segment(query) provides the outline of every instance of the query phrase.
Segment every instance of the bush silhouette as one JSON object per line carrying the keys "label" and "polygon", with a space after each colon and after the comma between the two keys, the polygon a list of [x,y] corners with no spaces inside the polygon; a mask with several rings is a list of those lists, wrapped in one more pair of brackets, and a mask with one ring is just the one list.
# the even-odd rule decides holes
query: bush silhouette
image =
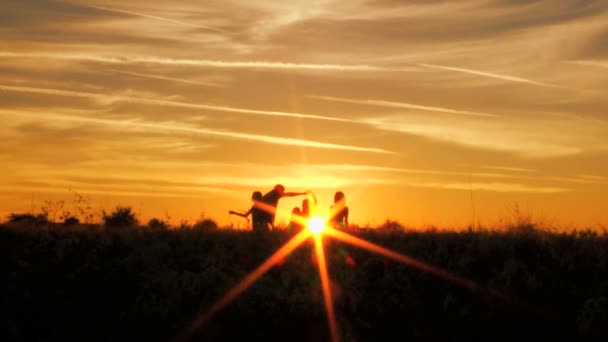
{"label": "bush silhouette", "polygon": [[130,227],[135,226],[138,222],[134,212],[132,212],[132,208],[128,207],[123,207],[119,206],[110,214],[108,214],[103,210],[102,217],[105,227]]}
{"label": "bush silhouette", "polygon": [[165,230],[169,228],[169,224],[162,220],[156,218],[152,218],[148,223],[147,226],[152,229],[163,230]]}
{"label": "bush silhouette", "polygon": [[192,229],[197,229],[205,231],[210,231],[219,229],[217,224],[214,220],[210,219],[204,219],[200,221],[199,221],[193,225]]}
{"label": "bush silhouette", "polygon": [[43,214],[38,214],[36,215],[28,213],[13,213],[9,215],[8,222],[10,223],[24,225],[29,225],[33,226],[37,225],[41,225],[49,223],[47,215]]}
{"label": "bush silhouette", "polygon": [[384,223],[377,227],[377,229],[384,231],[396,232],[400,231],[404,231],[406,229],[397,221],[387,219]]}
{"label": "bush silhouette", "polygon": [[73,216],[72,216],[65,218],[65,219],[63,223],[66,226],[71,226],[78,225],[80,224],[80,220],[77,218]]}

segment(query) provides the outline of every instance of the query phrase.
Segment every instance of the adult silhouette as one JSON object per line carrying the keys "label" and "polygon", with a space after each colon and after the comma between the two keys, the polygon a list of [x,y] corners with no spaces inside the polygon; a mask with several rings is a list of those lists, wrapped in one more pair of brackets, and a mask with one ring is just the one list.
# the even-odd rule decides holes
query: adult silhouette
{"label": "adult silhouette", "polygon": [[253,203],[251,207],[248,211],[244,213],[240,213],[235,211],[229,211],[229,213],[235,215],[243,217],[247,219],[251,214],[252,220],[251,219],[252,226],[252,230],[256,232],[267,231],[269,230],[268,221],[266,217],[266,212],[262,210],[259,206],[259,204],[262,200],[263,196],[260,191],[256,191],[252,193],[251,199]]}
{"label": "adult silhouette", "polygon": [[270,226],[274,226],[274,222],[276,214],[276,210],[280,199],[286,197],[293,197],[303,195],[305,195],[311,191],[303,192],[285,192],[285,187],[281,184],[277,184],[272,190],[263,195],[261,202],[260,208],[265,212],[266,223]]}
{"label": "adult silhouette", "polygon": [[334,204],[330,208],[330,223],[333,227],[338,228],[343,228],[343,229],[348,227],[348,220],[349,210],[345,203],[345,194],[341,191],[337,191],[334,196]]}

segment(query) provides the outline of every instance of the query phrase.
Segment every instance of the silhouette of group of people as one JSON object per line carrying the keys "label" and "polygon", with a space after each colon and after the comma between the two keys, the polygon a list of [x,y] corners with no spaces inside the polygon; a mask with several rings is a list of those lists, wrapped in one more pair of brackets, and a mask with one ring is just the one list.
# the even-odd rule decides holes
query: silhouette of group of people
{"label": "silhouette of group of people", "polygon": [[[281,184],[276,184],[272,190],[263,195],[260,191],[253,192],[251,199],[253,203],[250,209],[246,212],[242,213],[230,210],[229,213],[243,217],[248,219],[251,215],[252,228],[254,232],[262,232],[267,231],[274,227],[274,222],[279,199],[286,197],[292,197],[305,195],[309,197],[302,201],[302,207],[294,207],[291,212],[292,216],[289,225],[289,229],[297,231],[302,230],[304,221],[309,219],[317,204],[317,199],[312,191],[308,190],[304,192],[286,192],[285,187]],[[334,203],[330,208],[330,218],[328,224],[335,228],[344,228],[348,227],[348,220],[349,210],[345,203],[345,196],[343,192],[339,191],[334,194]]]}

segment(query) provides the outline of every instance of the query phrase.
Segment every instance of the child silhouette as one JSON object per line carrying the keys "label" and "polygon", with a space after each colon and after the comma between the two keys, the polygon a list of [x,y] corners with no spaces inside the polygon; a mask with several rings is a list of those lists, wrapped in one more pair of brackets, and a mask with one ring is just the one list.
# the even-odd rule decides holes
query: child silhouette
{"label": "child silhouette", "polygon": [[337,228],[341,228],[343,229],[348,227],[348,222],[349,208],[345,204],[345,194],[341,191],[337,191],[334,196],[334,204],[330,208],[330,223],[332,227]]}

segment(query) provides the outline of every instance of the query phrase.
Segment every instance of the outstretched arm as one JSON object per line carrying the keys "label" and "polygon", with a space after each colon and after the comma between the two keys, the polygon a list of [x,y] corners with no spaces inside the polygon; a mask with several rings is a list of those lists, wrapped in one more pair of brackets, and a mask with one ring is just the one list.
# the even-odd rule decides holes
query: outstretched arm
{"label": "outstretched arm", "polygon": [[234,211],[230,210],[229,213],[230,214],[231,214],[239,216],[246,218],[250,215],[251,211],[250,209],[249,211],[245,213],[241,213]]}
{"label": "outstretched arm", "polygon": [[283,197],[293,197],[302,195],[306,195],[308,193],[306,192],[285,192],[283,195]]}

